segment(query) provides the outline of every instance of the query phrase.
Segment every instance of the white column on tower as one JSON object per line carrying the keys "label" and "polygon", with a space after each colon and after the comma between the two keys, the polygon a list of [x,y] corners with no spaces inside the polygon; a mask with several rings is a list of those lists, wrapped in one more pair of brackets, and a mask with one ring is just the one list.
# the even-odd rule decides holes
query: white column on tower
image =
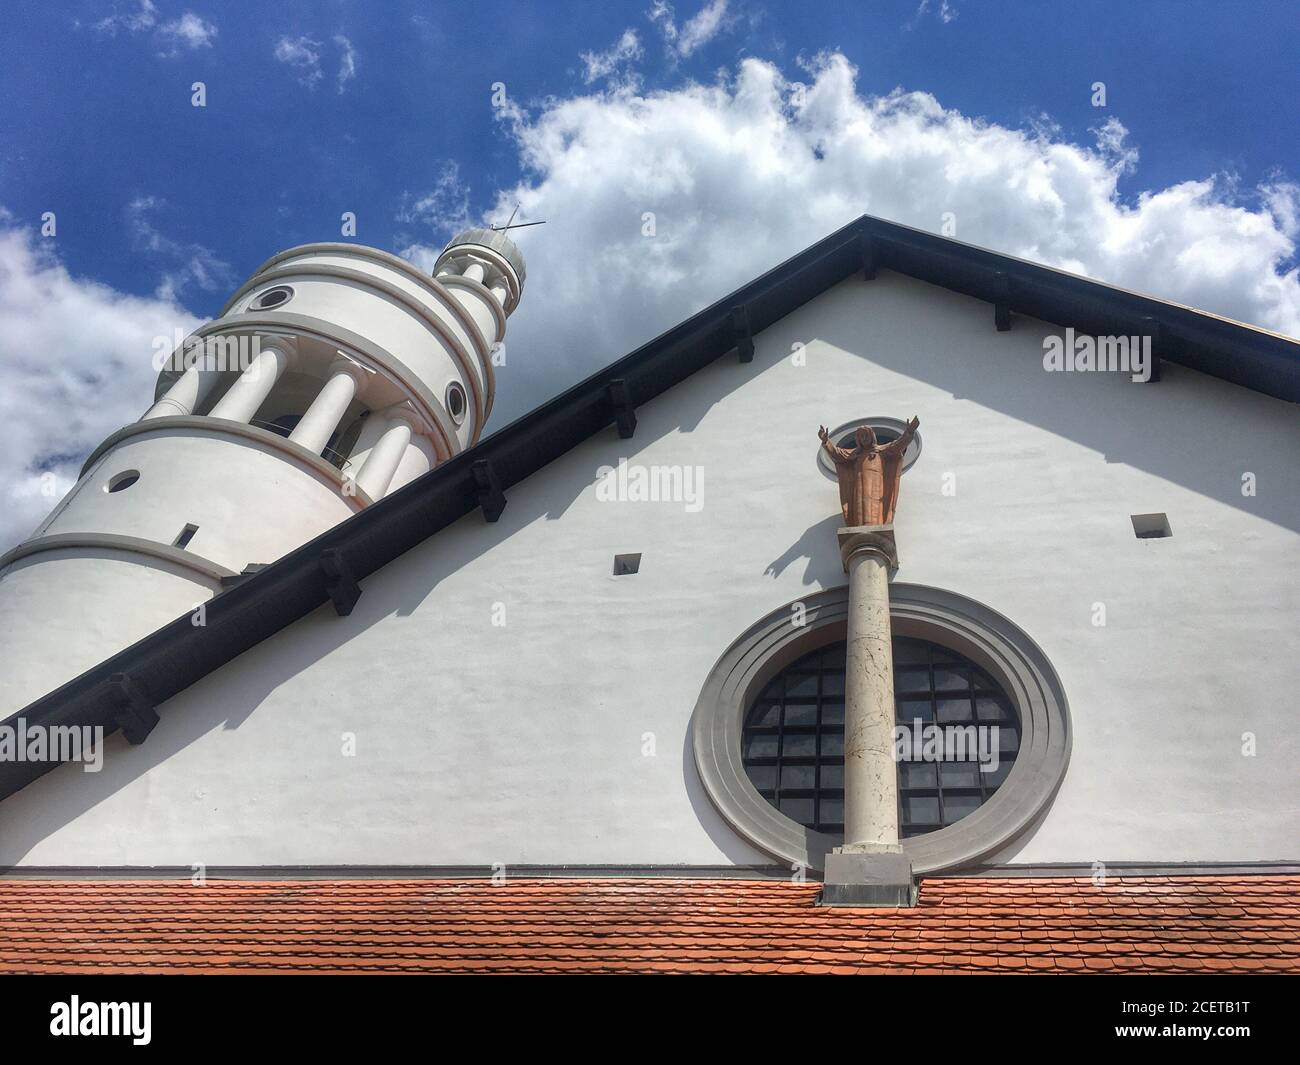
{"label": "white column on tower", "polygon": [[193,362],[158,401],[142,416],[141,421],[162,417],[192,415],[223,375],[221,362],[205,341]]}
{"label": "white column on tower", "polygon": [[257,356],[210,412],[211,417],[247,423],[261,406],[288,365],[289,357],[286,351],[277,345],[261,347]]}
{"label": "white column on tower", "polygon": [[339,361],[332,366],[327,381],[289,436],[289,440],[319,455],[326,446],[356,394],[361,383],[361,371],[348,361]]}
{"label": "white column on tower", "polygon": [[356,477],[356,484],[370,499],[379,499],[385,494],[412,440],[412,416],[404,411],[394,411],[387,416],[380,427],[377,438],[366,456]]}

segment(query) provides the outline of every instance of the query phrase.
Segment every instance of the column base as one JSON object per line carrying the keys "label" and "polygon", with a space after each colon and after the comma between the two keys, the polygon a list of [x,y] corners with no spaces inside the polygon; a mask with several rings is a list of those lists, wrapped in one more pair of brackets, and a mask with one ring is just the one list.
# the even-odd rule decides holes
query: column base
{"label": "column base", "polygon": [[911,861],[900,848],[836,849],[826,856],[823,888],[817,905],[851,907],[911,907],[917,905],[918,889],[913,879]]}

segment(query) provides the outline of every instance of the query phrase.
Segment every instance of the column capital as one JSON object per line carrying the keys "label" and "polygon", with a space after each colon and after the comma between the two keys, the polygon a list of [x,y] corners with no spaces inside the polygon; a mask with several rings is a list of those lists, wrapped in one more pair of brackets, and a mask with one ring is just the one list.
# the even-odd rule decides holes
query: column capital
{"label": "column capital", "polygon": [[428,431],[421,417],[407,401],[402,401],[397,404],[374,411],[371,416],[378,416],[383,418],[391,424],[399,423],[404,424],[409,428],[413,436],[428,435]]}
{"label": "column capital", "polygon": [[843,566],[846,573],[850,571],[850,561],[855,555],[862,554],[875,555],[885,562],[892,574],[898,567],[899,563],[893,524],[884,525],[841,527],[837,530],[837,535]]}
{"label": "column capital", "polygon": [[355,387],[355,396],[360,397],[374,372],[347,356],[339,355],[328,367],[326,375],[326,381],[340,373],[348,375],[353,380]]}

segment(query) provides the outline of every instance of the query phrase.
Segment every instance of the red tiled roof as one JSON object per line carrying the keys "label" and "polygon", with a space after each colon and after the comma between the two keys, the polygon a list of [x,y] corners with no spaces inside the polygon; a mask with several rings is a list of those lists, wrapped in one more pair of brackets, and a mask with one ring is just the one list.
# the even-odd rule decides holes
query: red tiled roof
{"label": "red tiled roof", "polygon": [[1102,887],[1074,878],[957,878],[924,880],[918,907],[910,910],[823,909],[813,905],[819,885],[757,880],[643,879],[518,879],[495,885],[484,879],[210,881],[200,888],[185,880],[0,880],[0,972],[88,973],[313,972],[664,972],[811,973],[1300,971],[1300,875],[1119,877]]}

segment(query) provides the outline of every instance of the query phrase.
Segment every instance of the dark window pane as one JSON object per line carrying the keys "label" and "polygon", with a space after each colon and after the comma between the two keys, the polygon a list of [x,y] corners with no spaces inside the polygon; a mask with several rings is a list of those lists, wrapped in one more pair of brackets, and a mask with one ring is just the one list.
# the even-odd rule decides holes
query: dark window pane
{"label": "dark window pane", "polygon": [[969,689],[969,680],[965,671],[960,669],[944,668],[936,668],[934,672],[935,676],[935,691],[960,691]]}
{"label": "dark window pane", "polygon": [[930,691],[930,672],[928,667],[902,667],[895,669],[895,691],[899,693],[923,693]]}
{"label": "dark window pane", "polygon": [[846,656],[846,644],[840,643],[826,648],[821,654],[820,662],[823,671],[842,674],[845,668]]}
{"label": "dark window pane", "polygon": [[749,727],[774,727],[780,724],[781,707],[779,703],[767,702],[756,703],[749,716],[748,723]]}
{"label": "dark window pane", "polygon": [[1010,706],[999,699],[983,695],[976,697],[976,711],[979,718],[982,722],[1014,722],[1015,718]]}
{"label": "dark window pane", "polygon": [[833,757],[842,758],[844,750],[844,738],[842,732],[827,732],[822,735],[821,753],[823,757]]}
{"label": "dark window pane", "polygon": [[843,764],[831,764],[823,763],[820,768],[820,785],[822,789],[837,788],[843,788]]}
{"label": "dark window pane", "polygon": [[822,798],[820,802],[820,810],[819,821],[823,823],[828,822],[843,823],[843,799]]}
{"label": "dark window pane", "polygon": [[969,698],[953,699],[941,699],[936,702],[937,719],[940,724],[946,723],[969,722],[972,718],[972,707]]}
{"label": "dark window pane", "polygon": [[807,825],[811,823],[813,818],[814,801],[810,798],[783,798],[780,804],[781,812],[799,824]]}
{"label": "dark window pane", "polygon": [[778,754],[778,737],[774,735],[752,734],[746,738],[744,758],[748,759],[753,758],[775,758]]}
{"label": "dark window pane", "polygon": [[782,789],[813,789],[816,784],[816,765],[787,765],[782,767],[780,777]]}
{"label": "dark window pane", "polygon": [[900,786],[904,788],[934,788],[937,783],[936,767],[933,763],[913,762],[902,762],[900,766]]}
{"label": "dark window pane", "polygon": [[904,795],[902,801],[904,820],[910,824],[920,823],[933,824],[939,822],[939,801],[937,797],[917,795]]}
{"label": "dark window pane", "polygon": [[817,737],[815,733],[803,734],[792,734],[787,732],[783,738],[782,757],[815,757],[817,753],[816,746]]}
{"label": "dark window pane", "polygon": [[929,664],[929,645],[922,641],[903,638],[895,638],[892,642],[892,652],[895,666],[920,663]]}
{"label": "dark window pane", "polygon": [[945,791],[944,798],[944,824],[950,824],[975,811],[981,804],[981,799],[978,793],[971,793],[951,794]]}
{"label": "dark window pane", "polygon": [[980,774],[978,762],[950,762],[940,765],[940,781],[944,787],[965,787],[978,788],[980,784]]}
{"label": "dark window pane", "polygon": [[823,726],[835,725],[842,726],[844,721],[844,703],[839,701],[822,702],[821,722]]}
{"label": "dark window pane", "polygon": [[777,776],[777,767],[773,765],[756,765],[748,768],[747,773],[755,788],[762,792],[767,792],[775,789]]}
{"label": "dark window pane", "polygon": [[786,696],[811,697],[816,697],[818,693],[817,680],[817,674],[787,674],[787,680],[785,692]]}
{"label": "dark window pane", "polygon": [[787,703],[785,705],[785,715],[784,720],[786,726],[817,726],[817,703]]}

